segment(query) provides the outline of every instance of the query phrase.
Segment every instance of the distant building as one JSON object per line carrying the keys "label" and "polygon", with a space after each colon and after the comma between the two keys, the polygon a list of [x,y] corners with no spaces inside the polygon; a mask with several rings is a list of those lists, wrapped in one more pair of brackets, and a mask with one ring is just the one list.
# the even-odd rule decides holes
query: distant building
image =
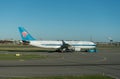
{"label": "distant building", "polygon": [[97,46],[120,46],[120,42],[115,42],[111,41],[113,42],[96,42]]}
{"label": "distant building", "polygon": [[0,40],[0,44],[12,44],[13,42],[14,41],[6,40]]}

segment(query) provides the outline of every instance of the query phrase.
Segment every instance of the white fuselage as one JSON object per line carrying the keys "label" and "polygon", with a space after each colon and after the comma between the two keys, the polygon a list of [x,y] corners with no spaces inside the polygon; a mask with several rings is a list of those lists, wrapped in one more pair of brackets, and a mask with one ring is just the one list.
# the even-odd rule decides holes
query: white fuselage
{"label": "white fuselage", "polygon": [[[36,41],[30,41],[30,45],[37,46],[37,47],[50,48],[60,48],[62,44],[62,41],[46,41],[42,40],[38,41],[34,40]],[[88,41],[63,41],[66,43],[70,45],[75,48],[80,48],[80,49],[82,48],[85,49],[83,48],[88,49],[96,48],[96,44],[92,42]]]}

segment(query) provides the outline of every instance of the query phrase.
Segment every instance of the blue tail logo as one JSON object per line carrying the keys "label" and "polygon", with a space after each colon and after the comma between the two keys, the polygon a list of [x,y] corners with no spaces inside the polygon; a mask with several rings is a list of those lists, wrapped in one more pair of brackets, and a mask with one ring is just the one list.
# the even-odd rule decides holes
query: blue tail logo
{"label": "blue tail logo", "polygon": [[25,41],[35,40],[27,31],[27,30],[23,28],[25,27],[18,27],[22,40]]}

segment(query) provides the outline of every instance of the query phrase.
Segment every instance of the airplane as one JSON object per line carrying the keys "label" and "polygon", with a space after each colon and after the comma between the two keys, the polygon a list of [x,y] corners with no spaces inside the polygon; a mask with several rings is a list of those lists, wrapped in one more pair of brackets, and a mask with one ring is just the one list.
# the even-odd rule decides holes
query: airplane
{"label": "airplane", "polygon": [[23,43],[26,43],[33,46],[45,48],[53,48],[57,50],[55,51],[62,52],[68,52],[79,51],[83,50],[87,52],[96,52],[96,44],[90,41],[71,41],[57,40],[58,41],[51,40],[37,40],[31,36],[31,34],[23,27],[18,27],[22,40]]}

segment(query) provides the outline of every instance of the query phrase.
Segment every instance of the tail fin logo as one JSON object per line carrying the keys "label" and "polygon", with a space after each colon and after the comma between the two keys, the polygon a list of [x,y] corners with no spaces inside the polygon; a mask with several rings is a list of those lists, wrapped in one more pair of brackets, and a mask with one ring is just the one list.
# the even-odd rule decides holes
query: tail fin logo
{"label": "tail fin logo", "polygon": [[20,34],[20,35],[22,39],[23,40],[27,40],[25,41],[31,40],[35,40],[29,33],[27,30],[22,27],[18,27]]}
{"label": "tail fin logo", "polygon": [[25,37],[29,34],[28,33],[24,31],[25,32],[22,32],[23,37]]}

